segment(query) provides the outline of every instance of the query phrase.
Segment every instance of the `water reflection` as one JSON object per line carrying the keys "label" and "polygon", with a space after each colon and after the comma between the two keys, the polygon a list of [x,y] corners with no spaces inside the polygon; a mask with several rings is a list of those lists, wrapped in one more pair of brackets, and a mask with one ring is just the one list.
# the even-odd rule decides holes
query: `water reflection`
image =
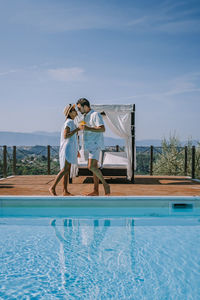
{"label": "water reflection", "polygon": [[60,245],[60,250],[59,254],[62,283],[66,293],[70,299],[96,299],[100,297],[107,299],[117,296],[124,298],[126,293],[127,300],[133,291],[133,287],[135,263],[134,223],[134,219],[130,218],[118,219],[77,219],[67,218],[63,220],[52,220],[51,225],[54,229],[56,237]]}

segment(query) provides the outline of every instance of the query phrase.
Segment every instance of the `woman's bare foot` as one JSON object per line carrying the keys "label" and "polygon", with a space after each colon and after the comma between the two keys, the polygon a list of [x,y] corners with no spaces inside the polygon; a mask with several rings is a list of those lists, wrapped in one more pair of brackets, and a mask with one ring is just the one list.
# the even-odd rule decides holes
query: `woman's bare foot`
{"label": "woman's bare foot", "polygon": [[49,191],[52,196],[57,196],[55,189],[56,188],[51,187],[50,186]]}
{"label": "woman's bare foot", "polygon": [[94,191],[90,193],[84,193],[81,195],[90,196],[99,196],[99,192],[95,191]]}
{"label": "woman's bare foot", "polygon": [[108,183],[104,188],[105,190],[105,195],[109,195],[110,193],[110,187]]}
{"label": "woman's bare foot", "polygon": [[56,226],[56,220],[55,219],[51,221],[50,225],[52,226]]}
{"label": "woman's bare foot", "polygon": [[63,196],[75,196],[67,191],[63,191]]}

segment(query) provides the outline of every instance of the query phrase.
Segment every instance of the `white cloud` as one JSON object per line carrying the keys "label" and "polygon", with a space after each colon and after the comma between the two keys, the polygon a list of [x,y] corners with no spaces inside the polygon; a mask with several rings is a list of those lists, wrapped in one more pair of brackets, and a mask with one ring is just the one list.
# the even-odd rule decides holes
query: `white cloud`
{"label": "white cloud", "polygon": [[105,2],[101,3],[97,1],[83,1],[79,0],[75,1],[53,1],[48,3],[42,3],[39,5],[34,1],[19,0],[14,8],[14,13],[10,11],[10,6],[7,7],[6,21],[13,25],[16,24],[31,26],[43,31],[56,33],[61,32],[96,29],[105,29],[126,30],[143,31],[147,32],[152,31],[158,31],[170,33],[195,32],[200,31],[199,12],[198,1],[196,5],[187,1],[169,0],[171,1],[158,1],[155,5],[140,7],[133,3],[129,4],[119,5],[113,3]]}
{"label": "white cloud", "polygon": [[[151,88],[150,90],[147,86],[147,91],[144,93],[145,92],[140,93],[141,90],[145,91],[145,88],[147,85],[147,83],[139,82],[136,83],[136,87],[138,86],[137,92],[133,95],[113,99],[113,100],[117,101],[121,101],[135,99],[139,101],[147,100],[160,101],[164,102],[165,100],[170,101],[169,100],[173,101],[180,98],[174,97],[175,96],[193,93],[195,92],[198,93],[200,92],[200,72],[190,72],[192,73],[187,73],[181,76],[176,77],[170,80],[161,81],[159,84],[160,88],[160,91],[158,91],[158,87],[157,85],[153,85],[153,82],[151,82]],[[132,87],[135,84],[135,83],[132,83]]]}
{"label": "white cloud", "polygon": [[171,88],[164,94],[167,95],[174,95],[187,93],[196,92],[200,92],[200,73],[198,72],[195,72],[191,73],[185,74],[182,76],[178,77],[171,81]]}
{"label": "white cloud", "polygon": [[[38,65],[27,66],[23,68],[7,70],[5,71],[0,71],[0,77],[6,77],[13,74],[13,75],[18,76],[18,79],[23,78],[28,78],[32,80],[41,80],[45,81],[51,79],[58,81],[70,82],[75,81],[83,81],[85,78],[84,73],[86,72],[81,68],[77,67],[67,68],[52,68],[47,69],[47,68],[43,66],[43,65],[47,66],[44,64],[36,66]],[[20,77],[19,75],[18,73],[20,73]]]}
{"label": "white cloud", "polygon": [[20,70],[7,70],[9,71],[1,72],[0,71],[0,76],[3,76],[8,75],[14,73],[16,73]]}
{"label": "white cloud", "polygon": [[178,21],[170,22],[163,24],[160,25],[158,29],[161,31],[166,32],[171,34],[182,33],[199,32],[200,32],[200,21],[198,20],[188,20],[184,21]]}
{"label": "white cloud", "polygon": [[125,25],[138,31],[152,31],[163,32],[171,34],[184,33],[188,33],[192,32],[196,33],[200,31],[200,23],[198,15],[200,14],[199,7],[189,8],[188,3],[183,1],[175,3],[171,1],[168,1],[163,4],[162,2],[158,7],[142,11],[137,11],[136,15],[135,15],[134,19],[130,20]]}
{"label": "white cloud", "polygon": [[47,71],[49,76],[53,79],[59,81],[67,81],[65,82],[72,81],[79,81],[83,79],[84,70],[80,68],[76,67],[72,68],[64,68],[50,69]]}
{"label": "white cloud", "polygon": [[27,73],[25,74],[29,73],[30,74],[34,72],[37,73],[41,71],[41,68],[46,64],[41,64],[39,65],[32,65],[16,69],[12,69],[4,71],[5,72],[0,72],[0,76],[4,76],[18,73],[22,73],[20,74]]}
{"label": "white cloud", "polygon": [[48,5],[42,4],[38,6],[33,0],[28,5],[24,0],[20,3],[23,8],[24,9],[20,9],[20,6],[16,8],[15,14],[8,18],[9,23],[14,24],[26,25],[38,28],[42,31],[57,33],[55,32],[63,32],[79,30],[98,29],[103,29],[113,27],[117,25],[119,18],[112,14],[112,10],[108,11],[105,6],[95,2],[87,3],[80,0],[76,2],[72,1],[66,1],[62,3],[58,3],[57,1],[46,4]]}

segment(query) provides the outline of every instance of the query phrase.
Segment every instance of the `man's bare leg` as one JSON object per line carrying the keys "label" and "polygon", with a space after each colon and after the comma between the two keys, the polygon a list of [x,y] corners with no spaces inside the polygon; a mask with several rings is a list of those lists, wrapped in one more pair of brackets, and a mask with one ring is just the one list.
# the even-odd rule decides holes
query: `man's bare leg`
{"label": "man's bare leg", "polygon": [[[88,168],[93,172],[94,184],[94,191],[92,193],[86,194],[89,196],[98,196],[99,194],[99,179],[102,183],[105,191],[105,195],[109,195],[110,193],[110,187],[108,183],[105,180],[103,176],[101,171],[98,168],[98,161],[94,159],[89,159],[88,162]],[[97,180],[98,178],[98,182]]]}
{"label": "man's bare leg", "polygon": [[99,194],[99,179],[93,172],[94,189],[94,191]]}

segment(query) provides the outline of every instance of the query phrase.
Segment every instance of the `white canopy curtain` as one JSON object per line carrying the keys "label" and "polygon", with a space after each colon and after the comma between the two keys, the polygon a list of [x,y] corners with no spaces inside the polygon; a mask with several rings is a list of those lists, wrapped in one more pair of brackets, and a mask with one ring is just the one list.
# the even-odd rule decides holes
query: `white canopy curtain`
{"label": "white canopy curtain", "polygon": [[105,116],[103,116],[106,124],[113,132],[114,133],[119,136],[125,140],[125,151],[127,154],[128,163],[127,168],[127,176],[130,181],[131,179],[133,174],[132,167],[132,141],[131,120],[131,114],[133,111],[133,105],[92,105],[91,108],[100,113],[105,111]]}

